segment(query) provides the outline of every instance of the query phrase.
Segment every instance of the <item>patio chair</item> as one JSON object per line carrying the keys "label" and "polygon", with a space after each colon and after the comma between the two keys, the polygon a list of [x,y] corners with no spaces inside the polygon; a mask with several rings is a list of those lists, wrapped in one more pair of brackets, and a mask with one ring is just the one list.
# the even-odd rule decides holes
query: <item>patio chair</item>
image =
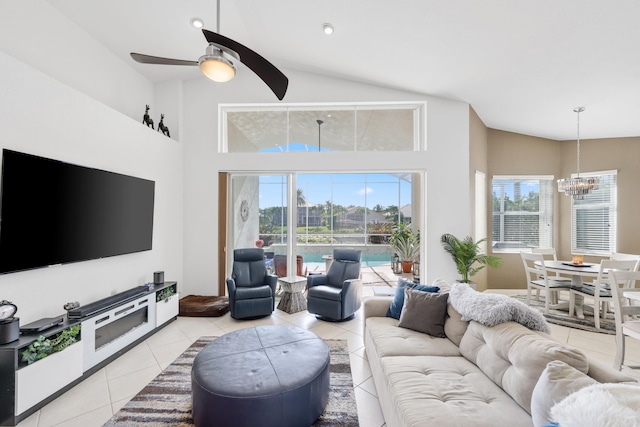
{"label": "patio chair", "polygon": [[[275,274],[279,277],[287,277],[287,255],[273,255],[273,265]],[[299,276],[306,276],[306,269],[304,269],[304,264],[303,257],[297,254],[296,259],[296,265],[297,269],[296,274]]]}

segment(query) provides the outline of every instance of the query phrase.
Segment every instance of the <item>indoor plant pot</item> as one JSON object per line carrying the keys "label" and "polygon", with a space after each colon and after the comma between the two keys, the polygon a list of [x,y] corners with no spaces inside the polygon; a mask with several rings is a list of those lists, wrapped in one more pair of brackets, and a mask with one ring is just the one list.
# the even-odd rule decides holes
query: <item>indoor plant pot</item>
{"label": "indoor plant pot", "polygon": [[471,283],[470,278],[486,266],[497,267],[502,264],[502,259],[496,256],[492,256],[481,253],[480,244],[488,239],[479,239],[476,243],[470,235],[461,240],[451,234],[443,234],[441,237],[441,243],[446,252],[450,254],[455,262],[458,273],[462,276],[461,283]]}
{"label": "indoor plant pot", "polygon": [[405,273],[411,273],[413,268],[413,261],[408,260],[404,260],[401,262],[402,268],[402,272]]}
{"label": "indoor plant pot", "polygon": [[408,273],[412,272],[413,263],[419,258],[420,252],[420,236],[419,232],[412,229],[410,225],[401,223],[394,227],[389,238],[389,244],[398,256],[402,264],[403,272]]}

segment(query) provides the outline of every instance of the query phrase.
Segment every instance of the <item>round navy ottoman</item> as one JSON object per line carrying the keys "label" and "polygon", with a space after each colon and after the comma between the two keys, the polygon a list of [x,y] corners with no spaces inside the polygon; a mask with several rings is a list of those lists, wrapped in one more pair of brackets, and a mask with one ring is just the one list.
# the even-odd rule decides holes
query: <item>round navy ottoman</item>
{"label": "round navy ottoman", "polygon": [[313,333],[296,326],[259,326],[234,331],[214,340],[196,355],[192,369],[192,413],[195,426],[238,427],[307,427],[313,424],[322,413],[328,401],[329,393],[329,371],[330,361],[329,350],[325,342]]}

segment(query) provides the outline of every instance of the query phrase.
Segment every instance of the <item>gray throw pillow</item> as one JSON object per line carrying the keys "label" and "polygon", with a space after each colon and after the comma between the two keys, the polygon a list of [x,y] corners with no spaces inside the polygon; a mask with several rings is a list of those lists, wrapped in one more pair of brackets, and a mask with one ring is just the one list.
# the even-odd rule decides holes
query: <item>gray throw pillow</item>
{"label": "gray throw pillow", "polygon": [[448,293],[433,293],[417,291],[406,286],[404,303],[399,321],[398,326],[409,329],[428,334],[435,337],[446,337],[444,330],[444,325],[447,308]]}

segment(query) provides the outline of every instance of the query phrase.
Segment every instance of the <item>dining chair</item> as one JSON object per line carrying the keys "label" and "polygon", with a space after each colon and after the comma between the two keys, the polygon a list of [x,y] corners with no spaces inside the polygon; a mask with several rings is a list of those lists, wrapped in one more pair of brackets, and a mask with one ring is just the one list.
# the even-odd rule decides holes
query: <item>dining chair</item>
{"label": "dining chair", "polygon": [[[545,260],[553,261],[557,261],[557,256],[555,248],[543,248],[539,247],[537,248],[532,248],[530,252],[535,253],[542,254]],[[555,280],[570,282],[573,280],[569,277],[564,277],[559,274],[561,273],[557,273],[551,277]],[[540,289],[536,289],[536,299],[539,299]]]}
{"label": "dining chair", "polygon": [[557,280],[554,275],[550,275],[545,266],[545,262],[544,255],[540,253],[533,253],[521,252],[521,256],[527,280],[527,294],[526,303],[530,306],[531,291],[532,289],[545,291],[545,314],[549,312],[549,307],[552,302],[556,304],[558,297],[558,292],[562,290],[570,291],[571,286],[571,282],[564,280]]}
{"label": "dining chair", "polygon": [[636,271],[623,271],[613,270],[608,273],[609,285],[612,291],[614,315],[616,327],[616,352],[613,367],[619,371],[624,366],[634,369],[640,368],[640,366],[632,366],[624,364],[625,352],[625,341],[626,337],[630,337],[640,340],[640,320],[635,319],[633,316],[640,315],[640,306],[631,304],[633,300],[640,300],[640,289],[636,286],[640,279],[640,272]]}
{"label": "dining chair", "polygon": [[609,258],[612,260],[633,260],[637,261],[638,265],[639,266],[636,266],[635,270],[639,270],[640,264],[640,255],[623,253],[612,253],[611,257]]}
{"label": "dining chair", "polygon": [[573,316],[575,307],[576,299],[579,295],[583,298],[591,298],[593,301],[593,312],[594,322],[596,329],[600,329],[600,317],[604,319],[609,309],[608,305],[613,299],[612,293],[607,281],[607,272],[611,270],[637,271],[637,260],[601,260],[597,278],[592,282],[583,284],[581,288],[573,287],[570,292],[569,314]]}

